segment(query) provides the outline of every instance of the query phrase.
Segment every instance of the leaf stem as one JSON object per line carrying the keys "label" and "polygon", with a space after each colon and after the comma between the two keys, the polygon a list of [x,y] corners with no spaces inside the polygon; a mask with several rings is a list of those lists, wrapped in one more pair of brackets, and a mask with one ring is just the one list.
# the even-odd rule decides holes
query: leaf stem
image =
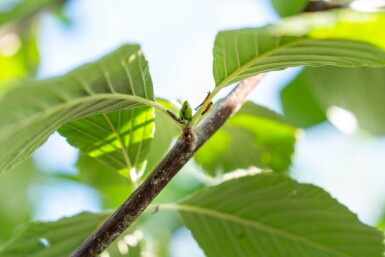
{"label": "leaf stem", "polygon": [[184,123],[178,118],[176,114],[159,103],[155,101],[151,101],[144,98],[142,103],[157,109],[158,110],[166,114],[166,116],[171,118],[171,119],[179,128],[183,130],[184,127]]}
{"label": "leaf stem", "polygon": [[222,88],[218,87],[216,87],[206,98],[192,118],[190,124],[193,128],[197,126],[202,119],[203,113],[212,100],[218,93]]}
{"label": "leaf stem", "polygon": [[[158,166],[135,191],[109,218],[106,222],[77,249],[73,253],[70,257],[92,257],[100,255],[115,239],[129,227],[130,227],[151,202],[164,188],[168,183],[193,156],[198,149],[221,127],[231,115],[238,111],[241,106],[246,102],[248,96],[264,76],[261,74],[243,81],[220,103],[208,115],[206,119],[194,130],[189,126],[185,127],[182,134],[173,147]],[[207,104],[211,101],[206,100]]]}

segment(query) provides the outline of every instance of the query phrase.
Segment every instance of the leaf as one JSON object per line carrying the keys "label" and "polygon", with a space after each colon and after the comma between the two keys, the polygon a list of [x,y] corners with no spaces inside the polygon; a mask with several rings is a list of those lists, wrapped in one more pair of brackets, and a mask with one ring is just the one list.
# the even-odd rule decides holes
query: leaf
{"label": "leaf", "polygon": [[[67,257],[103,223],[112,213],[97,214],[88,212],[84,212],[69,218],[64,218],[57,221],[49,222],[34,222],[24,226],[15,236],[0,249],[0,257],[7,257]],[[109,246],[106,251],[112,257],[117,257],[124,256],[133,257],[140,256],[140,249],[143,244],[143,236],[140,230],[136,230],[135,227],[132,227],[118,238],[114,243]]]}
{"label": "leaf", "polygon": [[11,79],[20,78],[28,76],[33,76],[37,71],[38,66],[40,62],[39,49],[38,51],[36,36],[33,31],[24,31],[18,34],[10,31],[2,33],[0,31],[0,37],[3,42],[2,47],[2,51],[0,51],[0,71],[1,69],[0,78],[0,95],[3,94],[3,89],[4,81],[7,81]]}
{"label": "leaf", "polygon": [[147,63],[138,45],[124,45],[116,51],[96,62],[81,67],[64,76],[40,81],[32,81],[14,89],[4,96],[0,104],[0,172],[11,168],[28,157],[36,149],[46,141],[50,134],[65,124],[98,114],[111,112],[119,110],[127,110],[139,107],[144,104],[152,106],[157,104],[153,101],[153,89]]}
{"label": "leaf", "polygon": [[91,156],[117,170],[126,177],[130,177],[133,181],[137,180],[140,172],[143,168],[148,151],[149,152],[154,132],[154,113],[153,108],[147,107],[143,107],[130,110],[120,110],[116,112],[98,115],[72,122],[59,129],[59,133],[66,138],[70,144]]}
{"label": "leaf", "polygon": [[320,256],[327,257],[383,257],[383,235],[377,230],[359,222],[356,216],[321,189],[312,185],[300,184],[286,177],[280,175],[263,173],[258,175],[245,177],[229,181],[214,187],[204,189],[194,196],[175,206],[181,214],[187,227],[191,230],[193,235],[208,257],[215,256],[231,257],[236,256],[256,256],[271,257],[275,256],[296,257]]}
{"label": "leaf", "polygon": [[38,46],[37,47],[36,31],[28,27],[22,30],[8,27],[0,31],[1,50],[0,53],[0,97],[8,91],[14,84],[12,80],[35,76],[40,62],[40,56]]}
{"label": "leaf", "polygon": [[[284,115],[287,119],[298,127],[307,128],[326,120],[326,116],[323,108],[317,100],[317,96],[314,95],[314,91],[309,85],[308,79],[302,71],[294,80],[281,91],[281,99]],[[350,70],[353,72],[355,69]],[[313,77],[312,80],[317,78]],[[337,69],[334,66],[333,69]]]}
{"label": "leaf", "polygon": [[[140,169],[145,169],[145,174],[152,171],[162,159],[171,145],[173,139],[177,137],[181,130],[163,113],[156,110],[155,126],[153,121],[153,113],[142,108],[142,110],[134,108],[133,112],[140,111],[139,115],[132,116],[138,120],[145,112],[150,120],[143,120],[138,126],[134,126],[136,133],[140,136],[147,134],[149,138],[142,140],[133,140],[138,141],[143,145],[139,149],[128,151],[128,157],[133,156],[129,159],[135,159],[139,153],[137,150],[141,151],[142,155],[140,164],[147,164],[142,166],[135,165],[135,170],[139,173],[144,171]],[[78,161],[77,165],[80,171],[80,180],[103,191],[110,200],[107,200],[107,206],[117,208],[124,199],[133,189],[130,185],[130,181],[116,176],[111,173],[115,173],[115,169],[119,169],[119,165],[117,166],[108,165],[109,158],[101,166],[98,161],[103,161],[103,156],[96,156],[96,160],[81,154]],[[61,134],[69,139],[73,138],[78,145],[72,144],[79,148],[84,152],[92,152],[87,150],[87,144],[90,144],[89,148],[97,153],[97,148],[91,145],[96,142],[105,147],[103,143],[113,144],[113,140],[94,140],[83,137],[86,131],[92,135],[97,132],[102,134],[110,128],[103,116],[101,116],[101,121],[91,123],[100,125],[105,124],[106,129],[102,130],[96,128],[95,126],[87,127],[88,119],[83,119],[64,126],[59,131]],[[121,151],[117,150],[109,153],[115,159],[120,160],[120,163],[124,162],[124,156]],[[86,129],[79,133],[75,132],[72,126],[74,123],[84,125]],[[169,102],[165,100],[156,100],[161,104],[169,109],[174,110],[174,106]],[[120,132],[122,139],[126,138],[128,140],[120,140],[128,143],[132,133]],[[116,191],[125,192],[112,198],[109,194]],[[140,183],[144,176],[138,176],[136,183]],[[87,143],[85,148],[79,145],[84,141]],[[150,144],[154,146],[148,152]],[[128,122],[127,126],[130,127],[132,123]],[[132,115],[124,115],[128,118]],[[141,133],[147,131],[152,133]],[[132,146],[125,149],[132,149]],[[117,207],[114,203],[120,204]],[[155,133],[153,133],[154,127],[155,127]],[[120,111],[123,112],[131,112],[129,111]],[[94,117],[88,118],[93,120]]]}
{"label": "leaf", "polygon": [[380,219],[377,223],[376,227],[382,231],[384,231],[385,233],[385,218],[383,216],[385,215],[382,215],[382,217]]}
{"label": "leaf", "polygon": [[271,0],[271,2],[275,9],[281,17],[290,16],[298,13],[301,11],[305,8],[309,1],[307,0],[294,0],[289,1],[283,0]]}
{"label": "leaf", "polygon": [[[31,197],[30,190],[35,184],[36,180],[42,181],[38,168],[34,165],[33,161],[30,159],[20,165],[16,168],[14,172],[5,174],[0,180],[0,245],[11,236],[12,232],[17,225],[29,221],[31,218],[33,211],[31,207]],[[9,197],[11,193],[12,197]]]}
{"label": "leaf", "polygon": [[134,191],[135,187],[131,181],[125,177],[120,175],[114,169],[110,168],[106,165],[99,161],[85,154],[80,153],[78,161],[77,166],[79,170],[79,174],[75,178],[76,180],[93,187],[93,188],[97,189],[101,196],[101,202],[103,209],[107,209],[118,208],[127,198],[130,194]]}
{"label": "leaf", "polygon": [[294,151],[294,147],[296,139],[296,128],[289,124],[279,115],[265,108],[248,101],[234,116],[229,119],[221,129],[216,132],[200,150],[196,153],[195,158],[198,164],[202,165],[205,171],[212,175],[229,172],[237,169],[248,168],[252,166],[256,166],[262,168],[268,168],[281,172],[287,170],[291,162],[291,157]]}
{"label": "leaf", "polygon": [[56,6],[65,2],[62,0],[58,1],[50,0],[36,0],[32,1],[26,0],[19,1],[14,1],[15,3],[10,2],[9,6],[10,10],[0,10],[1,15],[0,16],[0,26],[8,22],[19,22],[29,18],[34,15],[42,11],[48,7]]}
{"label": "leaf", "polygon": [[[358,123],[359,127],[364,129],[375,135],[385,135],[385,121],[383,111],[385,107],[385,97],[383,93],[385,89],[385,68],[339,68],[323,67],[321,68],[307,68],[300,74],[299,78],[290,83],[284,91],[290,91],[298,95],[302,95],[303,89],[313,96],[313,101],[308,97],[309,104],[320,106],[321,111],[328,114],[330,119],[334,114],[332,107],[337,107],[345,109],[353,113]],[[320,111],[314,112],[310,112],[311,109],[306,105],[299,106],[300,102],[293,102],[293,98],[283,98],[285,109],[285,114],[289,114],[288,118],[294,122],[300,120],[314,124],[313,117]],[[296,110],[296,113],[286,113],[289,108]]]}
{"label": "leaf", "polygon": [[213,71],[216,85],[219,89],[223,87],[263,72],[281,70],[289,67],[305,65],[310,66],[320,66],[329,65],[350,67],[363,66],[377,67],[385,65],[385,35],[379,35],[378,31],[382,31],[385,20],[385,13],[363,13],[347,11],[333,12],[311,14],[307,14],[285,20],[281,24],[271,25],[257,29],[245,29],[220,32],[216,38],[213,51],[214,55]]}
{"label": "leaf", "polygon": [[104,222],[109,215],[107,214],[94,214],[85,212],[69,218],[65,218],[52,222],[34,222],[27,225],[14,237],[1,248],[0,249],[0,257],[32,257],[36,256],[41,257],[67,257],[100,225]]}
{"label": "leaf", "polygon": [[[170,148],[173,141],[180,133],[180,129],[175,123],[170,120],[168,116],[162,112],[155,110],[155,133],[153,139],[153,146],[147,156],[147,164],[145,173],[151,172],[160,162],[167,153]],[[168,101],[163,99],[157,99],[157,101],[168,109],[175,113],[179,113],[179,109],[175,105]]]}
{"label": "leaf", "polygon": [[142,252],[145,247],[145,242],[143,238],[143,231],[130,227],[128,232],[124,232],[118,239],[109,246],[105,252],[106,256],[113,257],[142,257]]}

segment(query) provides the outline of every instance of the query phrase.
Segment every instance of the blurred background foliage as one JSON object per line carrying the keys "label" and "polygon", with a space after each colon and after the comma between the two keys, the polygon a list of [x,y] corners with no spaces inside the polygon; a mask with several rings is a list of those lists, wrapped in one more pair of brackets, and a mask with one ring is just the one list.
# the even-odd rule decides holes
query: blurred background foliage
{"label": "blurred background foliage", "polygon": [[[231,28],[258,26],[278,21],[280,17],[292,16],[306,9],[313,11],[320,6],[325,9],[353,5],[354,1],[310,1],[305,0],[287,1],[282,0],[260,1],[245,0],[239,1],[216,1],[210,4],[203,1],[185,5],[169,0],[162,7],[154,1],[138,3],[115,0],[107,4],[100,1],[38,0],[7,0],[0,3],[0,97],[12,85],[12,81],[56,75],[90,59],[83,56],[82,49],[91,48],[85,55],[96,57],[126,41],[139,41],[148,55],[155,83],[156,96],[168,98],[193,97],[192,102],[197,105],[208,91],[207,81],[212,82],[209,57],[205,57],[206,63],[202,64],[201,57],[210,53],[215,34],[219,30]],[[294,163],[289,170],[291,176],[303,181],[315,183],[324,187],[355,212],[366,222],[384,228],[382,210],[385,205],[385,190],[378,189],[384,179],[378,179],[385,164],[381,159],[385,152],[385,143],[382,137],[385,133],[385,98],[385,69],[325,67],[319,68],[291,69],[287,71],[271,73],[251,99],[285,115],[286,121],[277,120],[285,129],[286,140],[293,142],[295,134],[291,124],[304,129],[302,136],[297,135],[298,142]],[[134,189],[125,177],[85,156],[70,148],[59,135],[54,135],[45,148],[11,172],[0,176],[0,246],[23,224],[36,219],[50,220],[84,211],[105,211],[118,207]],[[157,213],[154,220],[150,210],[139,221],[147,239],[146,243],[157,252],[155,256],[178,256],[180,245],[191,248],[192,257],[202,255],[186,230],[182,228],[178,216],[168,212]],[[210,162],[210,154],[223,158],[224,154],[214,141],[197,154],[197,163],[191,161],[158,197],[151,210],[156,210],[156,203],[176,201],[188,195],[196,189],[216,182],[217,164]],[[157,112],[154,146],[150,153],[146,173],[151,171],[178,135],[178,130]],[[230,120],[224,131],[230,135],[237,134],[237,125],[243,118]],[[170,14],[158,8],[174,8],[170,17],[160,24],[169,26],[160,31],[154,21]],[[63,33],[73,44],[66,46],[66,42],[59,42],[49,34]],[[165,65],[176,48],[170,41],[184,45],[179,49],[179,56]],[[243,143],[231,142],[231,150],[242,155]],[[132,13],[150,11],[145,23]],[[284,170],[290,166],[290,160],[282,160],[278,158],[277,165]],[[329,173],[338,170],[349,171],[325,179],[327,169]],[[115,244],[110,256],[129,256],[121,253]],[[272,111],[256,106],[249,108],[259,108],[263,115],[276,115]],[[356,155],[361,162],[350,165],[343,164]],[[372,186],[377,190],[364,194],[355,192]],[[235,168],[224,162],[221,167],[223,173]],[[261,119],[259,123],[267,129],[277,128]],[[44,161],[48,152],[62,157]],[[87,35],[91,40],[84,40],[82,33],[85,28],[92,30]],[[68,47],[67,53],[72,51],[72,57],[59,52],[64,47]],[[202,174],[202,166],[209,170],[212,177]],[[120,17],[131,15],[134,19],[119,21]],[[352,153],[350,146],[361,147],[360,151]],[[324,156],[329,149],[331,155],[337,151],[335,158]],[[180,238],[190,238],[186,244],[179,244]],[[253,18],[265,11],[269,14],[258,19]],[[279,149],[272,149],[272,156],[279,155]],[[187,29],[182,27],[193,20],[193,25]],[[94,22],[98,19],[105,20],[106,25],[98,28],[104,21]],[[77,55],[81,56],[77,61],[68,60]],[[151,46],[148,40],[160,39]],[[375,0],[367,2],[366,6],[375,4]],[[258,131],[249,131],[250,135],[258,134]],[[47,45],[55,42],[58,47]],[[180,18],[187,13],[192,16]],[[190,61],[196,66],[187,66]],[[206,30],[201,30],[202,26],[208,26]],[[336,187],[347,187],[344,191]],[[185,31],[178,37],[179,30]],[[243,115],[247,115],[247,105]],[[116,36],[125,33],[129,36]],[[192,39],[195,45],[189,45]],[[181,25],[177,19],[182,19]],[[320,171],[315,173],[308,170]]]}

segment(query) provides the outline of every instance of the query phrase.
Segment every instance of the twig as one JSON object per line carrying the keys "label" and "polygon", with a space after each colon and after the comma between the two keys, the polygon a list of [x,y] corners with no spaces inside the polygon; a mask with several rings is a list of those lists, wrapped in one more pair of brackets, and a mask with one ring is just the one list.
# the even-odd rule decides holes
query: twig
{"label": "twig", "polygon": [[347,6],[347,4],[341,4],[330,2],[328,2],[324,0],[311,0],[313,1],[309,1],[309,2],[303,11],[304,12],[318,12],[325,11],[333,9],[346,8]]}
{"label": "twig", "polygon": [[236,112],[246,101],[248,96],[264,75],[262,74],[243,81],[217,106],[201,124],[197,129],[196,134],[190,127],[186,127],[183,134],[177,141],[168,154],[158,166],[123,204],[110,216],[108,220],[73,253],[70,257],[92,257],[97,256],[103,252],[117,237],[133,224],[133,223],[152,201],[204,143],[221,127],[230,116]]}

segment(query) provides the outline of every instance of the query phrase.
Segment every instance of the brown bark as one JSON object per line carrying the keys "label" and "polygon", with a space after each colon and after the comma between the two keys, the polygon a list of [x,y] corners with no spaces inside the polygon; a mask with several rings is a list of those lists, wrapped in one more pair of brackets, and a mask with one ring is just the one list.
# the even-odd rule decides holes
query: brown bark
{"label": "brown bark", "polygon": [[264,75],[262,74],[243,81],[219,104],[208,115],[198,127],[194,130],[188,127],[184,129],[183,133],[168,154],[158,166],[123,204],[110,216],[108,220],[73,253],[70,257],[90,257],[97,256],[103,252],[109,245],[135,221],[151,202],[163,189],[168,183],[188,161],[194,154],[227,120],[232,115],[246,102],[248,96]]}

